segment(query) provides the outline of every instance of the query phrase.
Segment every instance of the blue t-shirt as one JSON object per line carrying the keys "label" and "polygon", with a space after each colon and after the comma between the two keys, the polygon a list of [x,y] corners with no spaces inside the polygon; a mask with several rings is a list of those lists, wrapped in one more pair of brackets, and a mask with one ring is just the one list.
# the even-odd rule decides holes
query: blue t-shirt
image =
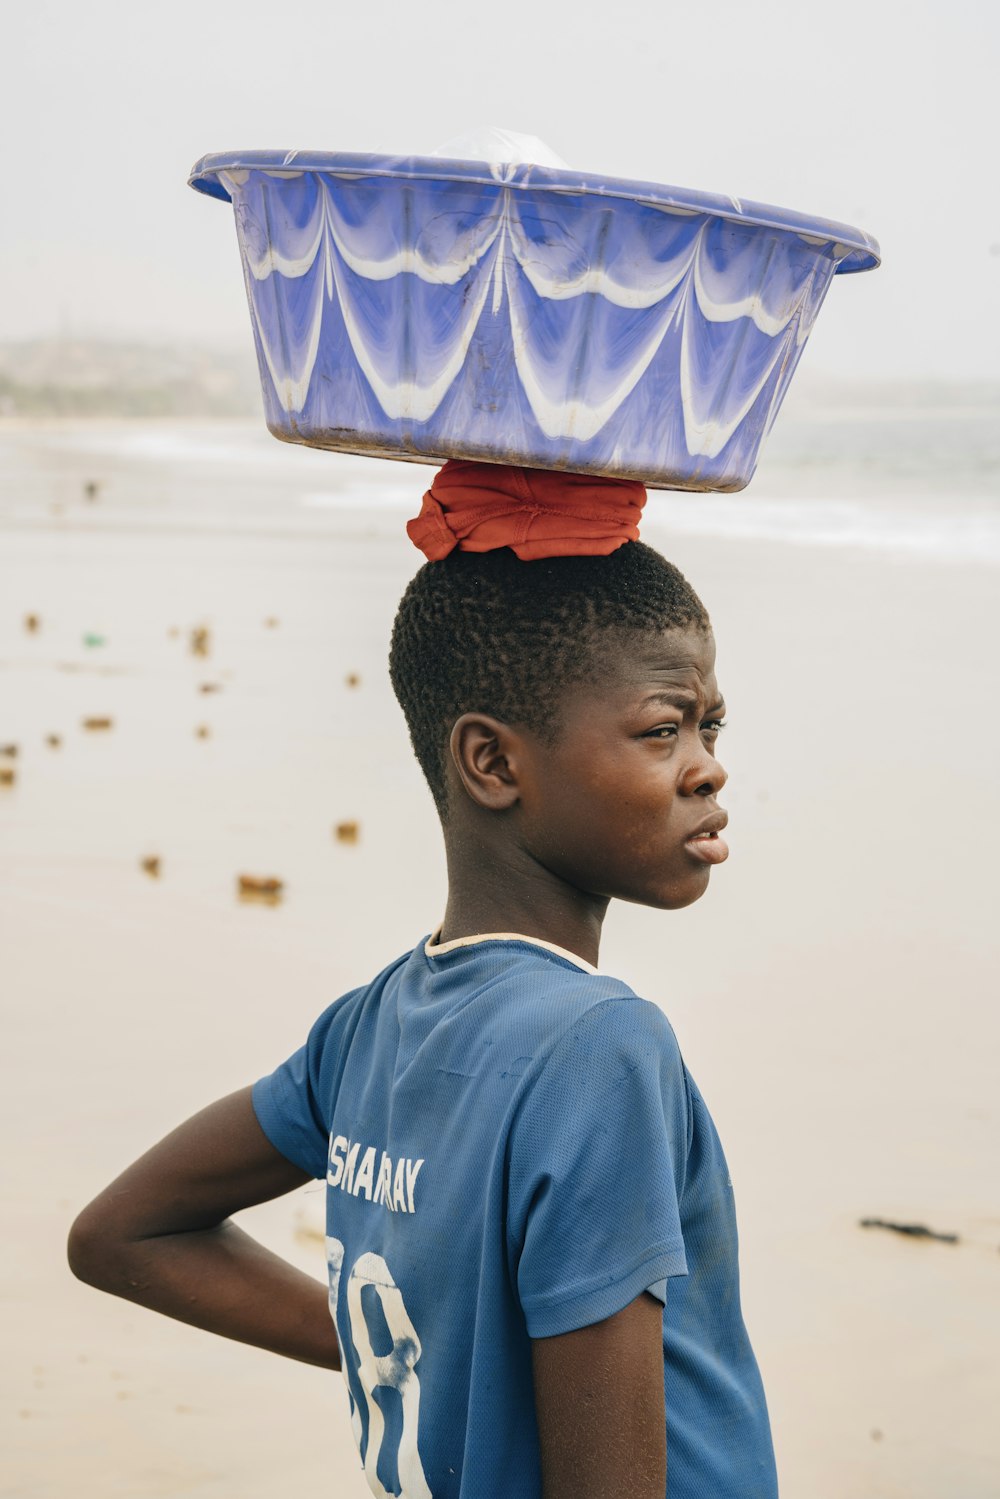
{"label": "blue t-shirt", "polygon": [[264,1131],[283,1156],[327,1184],[327,1250],[330,1297],[365,1475],[374,1494],[427,1499],[537,1499],[542,1487],[529,1340],[563,1333],[613,1316],[647,1288],[663,1297],[669,1499],[775,1499],[776,1479],[764,1393],[740,1312],[733,1191],[717,1134],[662,1011],[617,980],[596,974],[569,954],[522,937],[490,937],[433,948],[422,943],[365,986],[338,999],[315,1024],[304,1047],[253,1089],[254,1107]]}

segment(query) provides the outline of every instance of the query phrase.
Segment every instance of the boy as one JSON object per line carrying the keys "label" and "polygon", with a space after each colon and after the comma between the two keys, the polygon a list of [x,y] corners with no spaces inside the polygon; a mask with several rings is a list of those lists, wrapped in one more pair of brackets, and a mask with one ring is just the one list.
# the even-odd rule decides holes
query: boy
{"label": "boy", "polygon": [[[400,602],[390,656],[391,677],[442,820],[449,875],[447,910],[436,933],[320,1016],[305,1046],[272,1075],[197,1114],[138,1161],[82,1213],[71,1234],[70,1261],[80,1277],[182,1320],[344,1374],[365,1475],[375,1495],[529,1499],[774,1499],[776,1482],[763,1390],[740,1314],[732,1189],[715,1129],[659,1008],[596,970],[601,925],[611,897],[671,910],[698,900],[726,851],[717,796],[727,778],[714,753],[723,718],[708,614],[678,571],[636,539],[644,492],[637,483],[452,462],[438,476],[409,532],[429,558]],[[226,1221],[233,1212],[292,1190],[311,1178],[327,1179],[329,1313],[324,1290]]]}

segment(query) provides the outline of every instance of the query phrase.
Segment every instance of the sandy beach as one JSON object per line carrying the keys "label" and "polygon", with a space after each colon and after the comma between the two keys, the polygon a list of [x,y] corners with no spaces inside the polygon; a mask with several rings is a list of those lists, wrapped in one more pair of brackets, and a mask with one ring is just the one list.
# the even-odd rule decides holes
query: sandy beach
{"label": "sandy beach", "polygon": [[[65,1268],[64,1237],[75,1212],[129,1160],[194,1109],[268,1071],[297,1046],[320,1009],[430,932],[442,913],[445,878],[437,824],[384,669],[394,604],[419,560],[402,531],[429,471],[284,449],[255,424],[0,424],[0,745],[16,744],[13,784],[0,786],[4,1156],[4,1499],[141,1499],[171,1495],[256,1499],[306,1492],[365,1495],[340,1379],[213,1339],[80,1286]],[[713,614],[730,722],[723,743],[733,854],[702,903],[677,914],[613,907],[600,962],[666,1011],[725,1142],[740,1211],[744,1309],[768,1390],[783,1494],[799,1499],[995,1499],[1000,1461],[1000,1235],[996,877],[998,700],[988,688],[1000,621],[1000,539],[994,469],[954,474],[954,412],[919,484],[903,470],[875,474],[864,450],[874,418],[854,413],[857,446],[844,456],[829,422],[830,463],[808,470],[813,414],[802,410],[747,496],[716,501],[652,496],[643,533],[688,574]],[[317,1185],[246,1216],[251,1231],[322,1279],[322,1188]],[[284,881],[277,904],[238,900],[239,873]],[[924,1224],[957,1244],[858,1226],[863,1217]],[[208,654],[192,653],[191,630],[208,629]],[[342,822],[358,823],[357,840],[336,838]]]}

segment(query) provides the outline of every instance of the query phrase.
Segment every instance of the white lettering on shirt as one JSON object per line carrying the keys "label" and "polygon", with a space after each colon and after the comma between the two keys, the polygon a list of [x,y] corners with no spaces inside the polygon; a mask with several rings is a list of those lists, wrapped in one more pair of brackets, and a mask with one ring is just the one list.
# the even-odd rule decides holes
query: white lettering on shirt
{"label": "white lettering on shirt", "polygon": [[404,1180],[405,1161],[402,1157],[397,1163],[396,1167],[393,1194],[393,1210],[398,1211],[407,1211]]}
{"label": "white lettering on shirt", "polygon": [[330,1186],[338,1186],[341,1180],[344,1169],[343,1153],[346,1149],[348,1142],[345,1136],[339,1135],[330,1138],[329,1159],[327,1181]]}
{"label": "white lettering on shirt", "polygon": [[408,1211],[412,1213],[414,1209],[414,1189],[417,1177],[424,1162],[422,1158],[413,1163],[406,1161],[406,1168]]}
{"label": "white lettering on shirt", "polygon": [[353,1195],[359,1196],[363,1190],[367,1200],[371,1202],[376,1150],[375,1146],[369,1146],[365,1152],[353,1188]]}
{"label": "white lettering on shirt", "polygon": [[[392,1208],[391,1197],[391,1161],[384,1150],[381,1156],[378,1177],[373,1197],[375,1203],[386,1201],[387,1207]],[[386,1193],[390,1194],[388,1199]]]}
{"label": "white lettering on shirt", "polygon": [[388,1211],[415,1213],[415,1188],[420,1171],[425,1162],[424,1158],[390,1157],[387,1152],[373,1145],[366,1146],[360,1141],[351,1142],[346,1136],[331,1133],[329,1142],[327,1180],[328,1186],[385,1207]]}
{"label": "white lettering on shirt", "polygon": [[356,1142],[348,1149],[343,1177],[340,1184],[341,1190],[345,1190],[349,1193],[353,1191],[353,1183],[355,1167],[360,1146],[360,1142]]}

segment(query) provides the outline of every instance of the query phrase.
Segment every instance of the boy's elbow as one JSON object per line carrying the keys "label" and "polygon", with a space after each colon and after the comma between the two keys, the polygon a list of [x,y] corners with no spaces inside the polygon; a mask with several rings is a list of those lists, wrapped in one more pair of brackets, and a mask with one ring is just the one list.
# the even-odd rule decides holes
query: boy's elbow
{"label": "boy's elbow", "polygon": [[70,1270],[77,1279],[101,1289],[106,1289],[111,1278],[115,1260],[116,1240],[93,1202],[79,1214],[71,1226],[67,1241],[67,1257]]}

